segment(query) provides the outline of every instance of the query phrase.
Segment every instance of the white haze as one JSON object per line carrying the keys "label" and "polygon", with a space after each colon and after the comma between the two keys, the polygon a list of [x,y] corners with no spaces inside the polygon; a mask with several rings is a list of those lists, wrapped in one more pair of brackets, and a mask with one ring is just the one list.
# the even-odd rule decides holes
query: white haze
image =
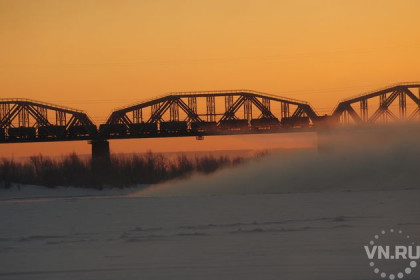
{"label": "white haze", "polygon": [[304,151],[286,155],[279,152],[237,168],[226,169],[213,175],[195,175],[188,179],[167,183],[139,192],[134,196],[171,196],[194,195],[274,193],[295,192],[383,190],[406,189],[419,188],[418,183],[420,179],[420,149],[418,145],[420,138],[420,127],[416,124],[376,126],[346,128],[322,131],[318,136],[320,147],[319,151]]}

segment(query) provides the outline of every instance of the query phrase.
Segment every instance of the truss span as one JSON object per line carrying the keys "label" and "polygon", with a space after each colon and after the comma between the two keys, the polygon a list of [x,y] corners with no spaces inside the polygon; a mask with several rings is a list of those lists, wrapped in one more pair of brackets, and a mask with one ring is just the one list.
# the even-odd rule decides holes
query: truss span
{"label": "truss span", "polygon": [[416,119],[420,117],[420,83],[403,83],[373,91],[344,100],[339,103],[332,114],[333,119],[343,124],[354,123],[358,124],[365,123],[370,123],[396,121],[407,121]]}
{"label": "truss span", "polygon": [[256,130],[274,130],[286,127],[287,128],[308,127],[319,119],[312,107],[306,102],[249,90],[231,90],[229,91],[209,91],[172,93],[115,110],[109,117],[106,123],[100,126],[100,134],[109,137],[114,137],[144,135],[156,135],[199,133],[213,133]]}
{"label": "truss span", "polygon": [[25,142],[48,141],[81,140],[94,138],[97,134],[97,129],[86,113],[79,110],[57,105],[26,99],[0,99],[0,140],[3,142]]}
{"label": "truss span", "polygon": [[219,135],[303,131],[307,128],[315,128],[352,123],[356,124],[411,120],[420,119],[420,83],[402,83],[357,96],[341,101],[330,115],[319,116],[307,102],[250,90],[205,91],[172,93],[120,108],[112,112],[106,122],[97,128],[85,112],[79,110],[27,99],[0,99],[0,143],[51,141],[89,140],[99,142],[111,139],[188,136]]}

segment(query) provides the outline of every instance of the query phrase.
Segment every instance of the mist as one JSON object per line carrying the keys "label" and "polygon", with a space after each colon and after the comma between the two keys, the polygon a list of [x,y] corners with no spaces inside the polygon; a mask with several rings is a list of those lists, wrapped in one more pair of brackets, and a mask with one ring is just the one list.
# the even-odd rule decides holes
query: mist
{"label": "mist", "polygon": [[420,130],[418,124],[393,125],[350,127],[318,132],[318,150],[297,151],[293,153],[285,153],[281,151],[272,151],[271,155],[249,163],[236,168],[229,168],[212,175],[195,175],[186,180],[174,181],[158,185],[137,193],[133,196],[174,196],[197,195],[246,194],[335,191],[365,191],[411,189],[419,188],[420,174],[420,150],[418,146],[420,139]]}

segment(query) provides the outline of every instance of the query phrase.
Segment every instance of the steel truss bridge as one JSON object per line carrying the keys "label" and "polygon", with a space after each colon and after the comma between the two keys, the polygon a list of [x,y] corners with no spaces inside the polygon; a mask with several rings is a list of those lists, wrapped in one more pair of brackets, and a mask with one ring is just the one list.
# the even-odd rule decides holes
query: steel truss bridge
{"label": "steel truss bridge", "polygon": [[25,99],[0,99],[0,143],[13,143],[59,141],[89,140],[92,145],[92,156],[98,158],[109,157],[109,139],[194,136],[200,139],[209,135],[224,135],[316,131],[319,128],[330,127],[339,125],[418,120],[420,116],[420,83],[402,83],[344,100],[338,103],[331,115],[319,116],[307,102],[249,90],[189,92],[172,93],[115,110],[110,115],[105,123],[96,126],[85,112],[67,107]]}

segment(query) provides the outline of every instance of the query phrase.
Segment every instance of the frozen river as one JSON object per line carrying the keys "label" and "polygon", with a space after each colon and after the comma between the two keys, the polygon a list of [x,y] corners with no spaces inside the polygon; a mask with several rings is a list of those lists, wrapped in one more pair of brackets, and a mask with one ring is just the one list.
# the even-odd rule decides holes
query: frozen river
{"label": "frozen river", "polygon": [[370,268],[363,248],[375,234],[384,228],[396,227],[412,234],[413,238],[420,236],[420,190],[400,190],[394,191],[328,192],[308,193],[232,195],[212,195],[173,197],[128,197],[112,196],[104,198],[67,198],[8,200],[0,202],[0,215],[2,223],[0,234],[0,279],[300,279],[371,279],[375,276]]}
{"label": "frozen river", "polygon": [[[420,244],[420,176],[419,167],[418,130],[409,128],[396,131],[380,130],[375,133],[342,135],[332,139],[343,147],[324,153],[308,152],[290,155],[275,155],[232,169],[226,169],[209,176],[199,175],[142,190],[136,188],[100,191],[69,188],[51,189],[27,186],[21,189],[0,190],[0,279],[229,279],[363,280],[368,279],[381,279],[379,273],[375,275],[364,249],[379,232],[403,232],[415,244]],[[420,274],[417,266],[406,279],[419,279]],[[383,262],[380,268],[384,270],[391,269]]]}

